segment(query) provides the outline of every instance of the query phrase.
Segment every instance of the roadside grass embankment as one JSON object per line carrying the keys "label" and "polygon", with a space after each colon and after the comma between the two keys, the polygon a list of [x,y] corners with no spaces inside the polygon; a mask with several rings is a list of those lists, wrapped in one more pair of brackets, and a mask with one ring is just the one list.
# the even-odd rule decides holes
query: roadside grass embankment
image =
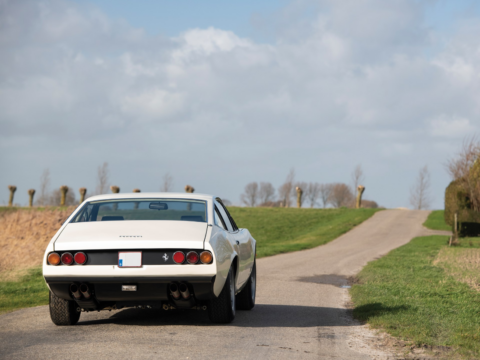
{"label": "roadside grass embankment", "polygon": [[382,329],[390,334],[418,347],[448,347],[448,358],[459,356],[467,359],[480,358],[480,292],[478,291],[480,266],[480,238],[461,239],[458,246],[448,247],[448,236],[429,236],[416,238],[409,243],[392,251],[384,257],[369,263],[358,275],[358,284],[353,285],[351,291],[352,300],[355,306],[353,313],[356,318],[370,324],[373,328]]}
{"label": "roadside grass embankment", "polygon": [[248,228],[253,237],[257,240],[257,257],[271,256],[276,254],[308,249],[327,243],[342,235],[369,218],[380,209],[335,209],[257,208],[229,207],[229,210],[239,227]]}
{"label": "roadside grass embankment", "polygon": [[439,230],[452,231],[452,227],[445,223],[444,216],[444,210],[435,210],[430,213],[430,214],[426,221],[425,221],[423,225],[427,228],[434,230]]}
{"label": "roadside grass embankment", "polygon": [[[26,307],[48,304],[48,290],[44,282],[40,267],[47,244],[74,208],[0,208],[0,282],[0,313]],[[378,210],[372,209],[305,209],[283,208],[246,208],[233,207],[229,208],[239,227],[247,227],[258,242],[257,255],[260,257],[315,247],[329,242],[369,218]]]}
{"label": "roadside grass embankment", "polygon": [[41,267],[37,267],[21,270],[5,271],[1,273],[2,277],[0,281],[0,314],[22,308],[48,304],[48,297],[49,291],[43,279]]}

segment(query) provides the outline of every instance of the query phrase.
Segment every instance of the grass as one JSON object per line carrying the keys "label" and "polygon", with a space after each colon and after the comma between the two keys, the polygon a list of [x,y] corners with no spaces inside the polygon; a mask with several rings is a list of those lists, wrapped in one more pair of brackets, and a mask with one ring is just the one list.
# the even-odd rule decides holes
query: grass
{"label": "grass", "polygon": [[[370,217],[378,210],[370,209],[314,209],[272,208],[239,208],[233,207],[229,209],[236,221],[238,226],[248,228],[258,242],[257,255],[261,257],[286,252],[310,248],[324,244],[334,239]],[[47,243],[61,224],[63,218],[69,214],[67,210],[47,212],[42,209],[38,212],[25,211],[21,210],[2,218],[0,225],[5,231],[0,234],[0,245],[8,258],[18,256],[17,246],[29,249],[28,253],[35,257],[26,262],[30,264],[40,264]],[[25,307],[43,305],[48,303],[48,290],[44,282],[41,272],[41,266],[23,270],[9,270],[0,272],[2,279],[0,283],[0,313],[6,312]],[[45,230],[40,234],[32,229],[41,228]],[[0,211],[5,211],[3,207]]]}
{"label": "grass", "polygon": [[468,248],[464,247],[443,248],[440,252],[434,264],[444,269],[445,272],[455,278],[456,280],[466,284],[476,291],[480,291],[480,238],[477,238],[470,241],[470,244]]}
{"label": "grass", "polygon": [[261,257],[312,248],[326,243],[347,232],[373,215],[379,209],[307,209],[285,208],[254,208],[230,207],[229,210],[239,227],[247,228],[257,241],[257,256]]}
{"label": "grass", "polygon": [[450,226],[445,223],[444,216],[444,210],[434,210],[436,211],[432,211],[423,225],[428,228],[434,230],[441,230],[452,231],[452,230],[451,226]]}
{"label": "grass", "polygon": [[[444,267],[436,265],[439,253],[447,247],[448,236],[430,236],[413,239],[410,243],[392,251],[383,258],[369,263],[358,275],[359,284],[353,285],[351,291],[352,299],[355,305],[354,317],[367,322],[373,327],[382,329],[395,336],[419,346],[445,346],[452,347],[452,353],[456,353],[466,358],[480,358],[480,294],[466,284],[458,281],[446,271]],[[446,250],[455,250],[453,247]]]}
{"label": "grass", "polygon": [[30,307],[48,304],[48,295],[49,291],[43,279],[41,266],[20,271],[11,271],[2,273],[2,280],[0,282],[0,314],[21,308]]}

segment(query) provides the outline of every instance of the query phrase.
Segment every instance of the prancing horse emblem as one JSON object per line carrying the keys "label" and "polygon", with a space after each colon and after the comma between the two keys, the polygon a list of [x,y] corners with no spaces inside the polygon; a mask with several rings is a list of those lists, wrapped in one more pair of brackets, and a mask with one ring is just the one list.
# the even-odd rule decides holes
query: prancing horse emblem
{"label": "prancing horse emblem", "polygon": [[169,256],[165,253],[163,257],[165,261],[166,262],[169,258]]}

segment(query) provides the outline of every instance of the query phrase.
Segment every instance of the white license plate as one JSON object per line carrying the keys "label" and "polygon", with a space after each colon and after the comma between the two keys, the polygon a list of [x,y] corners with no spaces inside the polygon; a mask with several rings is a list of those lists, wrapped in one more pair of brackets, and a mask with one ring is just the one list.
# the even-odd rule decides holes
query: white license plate
{"label": "white license plate", "polygon": [[118,255],[118,266],[122,268],[131,267],[142,267],[142,252],[119,252]]}

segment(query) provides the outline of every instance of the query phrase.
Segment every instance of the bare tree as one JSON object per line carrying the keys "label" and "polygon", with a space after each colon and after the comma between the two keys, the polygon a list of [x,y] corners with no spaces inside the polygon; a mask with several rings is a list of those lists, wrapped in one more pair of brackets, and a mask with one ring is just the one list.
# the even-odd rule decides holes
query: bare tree
{"label": "bare tree", "polygon": [[310,207],[313,208],[317,203],[318,199],[320,195],[320,191],[321,185],[318,183],[314,183],[310,182],[307,187],[307,189],[304,195],[308,202],[310,203]]}
{"label": "bare tree", "polygon": [[447,169],[453,180],[459,181],[462,189],[468,196],[473,210],[479,212],[480,210],[480,178],[479,168],[480,154],[480,142],[477,137],[474,136],[469,138],[464,139],[461,150],[454,158],[449,160],[447,164]]}
{"label": "bare tree", "polygon": [[286,207],[290,207],[291,205],[291,198],[294,190],[294,186],[295,172],[293,167],[288,174],[284,183],[280,187],[278,191],[280,200],[283,201],[283,205]]}
{"label": "bare tree", "polygon": [[330,198],[333,188],[333,184],[320,184],[319,186],[319,190],[320,198],[322,202],[323,208],[326,208],[330,200]]}
{"label": "bare tree", "polygon": [[271,202],[275,199],[275,189],[271,183],[269,182],[262,182],[260,183],[259,194],[259,198],[260,204],[263,204]]}
{"label": "bare tree", "polygon": [[258,183],[256,182],[251,182],[245,186],[245,191],[241,196],[241,201],[247,206],[251,207],[255,207],[258,201],[259,192],[258,189]]}
{"label": "bare tree", "polygon": [[332,190],[329,198],[329,202],[336,208],[348,206],[352,206],[354,200],[354,196],[349,186],[343,183],[336,183],[332,185]]}
{"label": "bare tree", "polygon": [[416,210],[427,209],[430,207],[431,199],[429,192],[430,190],[430,174],[426,165],[420,169],[416,182],[412,187],[410,191],[410,203]]}
{"label": "bare tree", "polygon": [[36,203],[39,206],[45,206],[49,204],[50,198],[50,173],[48,168],[43,171],[43,172],[40,178],[40,188]]}
{"label": "bare tree", "polygon": [[355,168],[351,175],[353,186],[353,193],[356,193],[359,185],[364,185],[362,184],[365,180],[363,170],[360,164],[358,164]]}
{"label": "bare tree", "polygon": [[97,181],[96,194],[104,194],[108,193],[109,187],[108,189],[109,177],[109,170],[108,163],[104,161],[103,165],[99,166],[97,170]]}
{"label": "bare tree", "polygon": [[163,177],[163,181],[161,189],[162,192],[171,192],[173,189],[173,177],[169,174],[171,173],[166,173]]}

